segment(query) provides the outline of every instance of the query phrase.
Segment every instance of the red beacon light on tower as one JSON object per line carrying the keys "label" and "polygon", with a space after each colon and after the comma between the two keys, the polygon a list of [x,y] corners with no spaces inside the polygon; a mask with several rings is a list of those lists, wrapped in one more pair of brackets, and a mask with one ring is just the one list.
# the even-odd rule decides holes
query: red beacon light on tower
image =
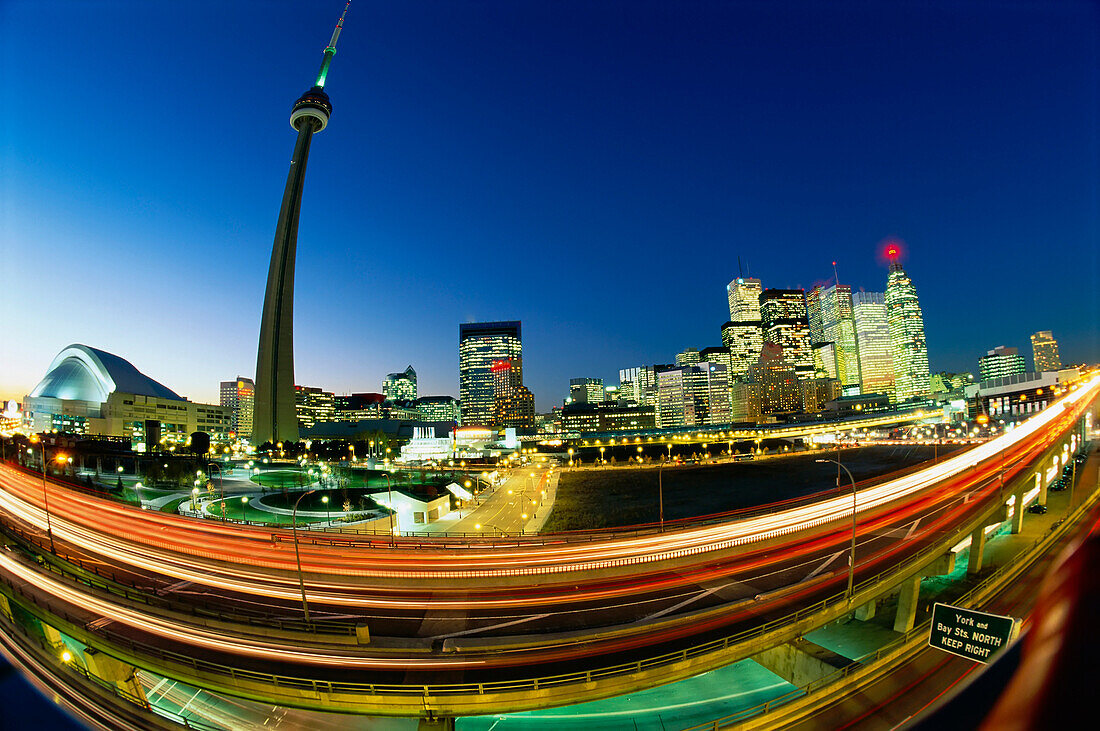
{"label": "red beacon light on tower", "polygon": [[903,242],[896,238],[891,237],[884,240],[881,244],[881,257],[889,264],[898,264],[903,255],[904,251],[903,246]]}

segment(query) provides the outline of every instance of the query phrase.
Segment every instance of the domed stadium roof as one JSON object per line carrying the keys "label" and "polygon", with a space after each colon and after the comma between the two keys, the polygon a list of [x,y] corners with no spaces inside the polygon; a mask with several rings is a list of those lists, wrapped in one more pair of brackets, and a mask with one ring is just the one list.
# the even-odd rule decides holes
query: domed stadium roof
{"label": "domed stadium roof", "polygon": [[33,397],[39,397],[87,401],[101,403],[107,400],[109,394],[116,391],[152,397],[176,400],[185,400],[170,389],[144,375],[126,360],[110,353],[80,344],[72,344],[61,351],[53,360],[45,376],[29,395]]}

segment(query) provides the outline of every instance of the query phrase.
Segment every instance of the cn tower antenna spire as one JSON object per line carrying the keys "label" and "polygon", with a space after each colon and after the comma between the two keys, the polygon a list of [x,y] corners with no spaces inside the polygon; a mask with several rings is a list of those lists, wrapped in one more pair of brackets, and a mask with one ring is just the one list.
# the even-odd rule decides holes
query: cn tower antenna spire
{"label": "cn tower antenna spire", "polygon": [[321,66],[318,72],[315,84],[315,88],[323,88],[331,61],[336,51],[336,44],[340,34],[347,11],[351,4],[351,0],[347,0],[345,7],[335,27],[331,38],[328,45],[325,49]]}

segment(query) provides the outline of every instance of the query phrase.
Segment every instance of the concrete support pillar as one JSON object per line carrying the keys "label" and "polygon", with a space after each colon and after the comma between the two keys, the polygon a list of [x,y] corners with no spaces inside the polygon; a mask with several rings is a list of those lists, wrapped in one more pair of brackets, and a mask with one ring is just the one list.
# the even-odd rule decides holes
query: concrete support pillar
{"label": "concrete support pillar", "polygon": [[9,620],[13,620],[13,616],[11,610],[8,598],[0,593],[0,613]]}
{"label": "concrete support pillar", "polygon": [[1024,488],[1021,487],[1015,494],[1015,500],[1014,511],[1011,524],[1011,534],[1019,534],[1022,530],[1024,510]]}
{"label": "concrete support pillar", "polygon": [[800,638],[766,650],[752,657],[754,661],[797,687],[803,688],[812,683],[852,664],[854,661],[803,638]]}
{"label": "concrete support pillar", "polygon": [[922,577],[918,574],[906,580],[900,587],[896,615],[894,625],[894,630],[901,633],[908,632],[914,625],[921,581]]}
{"label": "concrete support pillar", "polygon": [[143,705],[148,706],[148,702],[144,693],[144,689],[136,675],[136,667],[91,648],[85,648],[83,653],[86,668],[92,674],[101,679],[111,683]]}
{"label": "concrete support pillar", "polygon": [[871,619],[875,616],[876,608],[876,600],[872,600],[856,608],[854,612],[854,617],[858,620],[863,621],[867,621]]}
{"label": "concrete support pillar", "polygon": [[455,719],[446,717],[434,717],[430,718],[420,718],[418,724],[417,731],[454,731],[455,727]]}
{"label": "concrete support pillar", "polygon": [[1045,475],[1046,469],[1040,469],[1040,475],[1039,479],[1040,491],[1037,500],[1037,504],[1047,505],[1048,489],[1049,485]]}
{"label": "concrete support pillar", "polygon": [[41,623],[41,627],[47,644],[53,647],[60,647],[63,643],[59,630],[45,623]]}
{"label": "concrete support pillar", "polygon": [[969,551],[968,569],[967,570],[969,574],[976,574],[980,572],[982,567],[986,537],[983,526],[979,525],[974,531],[971,537],[971,543]]}

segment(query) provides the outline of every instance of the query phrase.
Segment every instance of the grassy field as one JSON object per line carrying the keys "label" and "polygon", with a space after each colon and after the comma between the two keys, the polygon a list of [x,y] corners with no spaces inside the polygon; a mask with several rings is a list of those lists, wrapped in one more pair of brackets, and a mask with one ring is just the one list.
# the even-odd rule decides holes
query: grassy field
{"label": "grassy field", "polygon": [[[836,452],[814,452],[756,461],[709,465],[668,467],[662,471],[665,520],[694,517],[757,506],[836,489],[837,465],[814,463],[817,458],[836,458]],[[606,528],[657,522],[659,515],[658,469],[654,467],[565,472],[561,474],[553,511],[545,527],[546,532]],[[840,459],[858,481],[887,474],[933,458],[933,446],[886,446],[844,450]],[[958,449],[961,445],[939,446],[939,457]],[[841,490],[846,491],[850,483],[842,472]]]}
{"label": "grassy field", "polygon": [[163,506],[160,510],[161,512],[172,513],[177,513],[180,504],[185,501],[190,499],[189,497],[185,496],[170,501]]}

